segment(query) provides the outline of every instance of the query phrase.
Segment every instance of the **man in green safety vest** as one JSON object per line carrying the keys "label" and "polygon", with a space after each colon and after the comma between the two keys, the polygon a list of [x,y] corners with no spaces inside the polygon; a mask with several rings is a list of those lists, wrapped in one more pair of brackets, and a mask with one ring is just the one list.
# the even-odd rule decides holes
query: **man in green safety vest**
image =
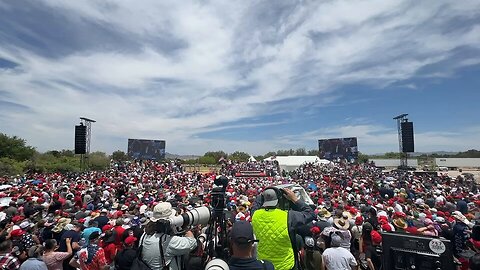
{"label": "man in green safety vest", "polygon": [[[257,259],[262,260],[267,260],[272,262],[276,270],[284,270],[299,269],[298,252],[296,243],[297,229],[302,226],[312,221],[315,217],[313,210],[302,200],[297,197],[294,192],[289,189],[279,189],[270,187],[264,190],[261,196],[258,196],[254,206],[253,211],[252,224],[256,238],[259,240],[257,252]],[[290,201],[290,210],[286,209],[280,209],[286,204],[282,202],[286,199]],[[258,210],[256,207],[261,206]]]}

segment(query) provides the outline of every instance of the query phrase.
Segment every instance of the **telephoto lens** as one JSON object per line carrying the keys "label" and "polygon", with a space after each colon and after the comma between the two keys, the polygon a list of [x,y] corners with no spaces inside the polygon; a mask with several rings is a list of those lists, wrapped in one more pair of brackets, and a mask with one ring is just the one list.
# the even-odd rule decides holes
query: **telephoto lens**
{"label": "telephoto lens", "polygon": [[184,213],[178,216],[170,218],[170,225],[172,229],[175,234],[179,234],[183,232],[185,227],[186,228],[192,227],[200,224],[207,225],[210,220],[211,216],[211,212],[209,208],[205,206],[201,206],[203,207],[198,207]]}

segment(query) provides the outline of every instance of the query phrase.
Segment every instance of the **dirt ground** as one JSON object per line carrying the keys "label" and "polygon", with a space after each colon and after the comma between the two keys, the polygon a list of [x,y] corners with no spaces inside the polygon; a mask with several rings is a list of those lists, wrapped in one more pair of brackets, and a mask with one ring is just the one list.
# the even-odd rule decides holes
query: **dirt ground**
{"label": "dirt ground", "polygon": [[478,182],[476,183],[480,183],[480,170],[462,170],[462,172],[460,172],[457,170],[453,171],[443,172],[438,172],[441,173],[448,173],[449,176],[454,178],[463,173],[471,173],[474,175],[474,179]]}

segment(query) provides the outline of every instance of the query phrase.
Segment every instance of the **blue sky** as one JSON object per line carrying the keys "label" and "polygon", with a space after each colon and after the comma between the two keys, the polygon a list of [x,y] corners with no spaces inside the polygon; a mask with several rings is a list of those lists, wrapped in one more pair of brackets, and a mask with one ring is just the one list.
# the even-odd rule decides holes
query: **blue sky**
{"label": "blue sky", "polygon": [[93,125],[92,150],[105,151],[126,150],[128,138],[166,139],[168,153],[201,154],[208,150],[244,151],[254,154],[262,154],[272,150],[298,148],[315,149],[318,139],[357,136],[360,152],[371,153],[398,151],[395,116],[406,112],[414,123],[416,150],[423,152],[443,150],[460,151],[480,147],[480,1],[355,1],[124,1],[120,0],[90,1],[0,1],[0,132],[20,136],[41,151],[73,148],[74,127],[81,115],[98,121]]}

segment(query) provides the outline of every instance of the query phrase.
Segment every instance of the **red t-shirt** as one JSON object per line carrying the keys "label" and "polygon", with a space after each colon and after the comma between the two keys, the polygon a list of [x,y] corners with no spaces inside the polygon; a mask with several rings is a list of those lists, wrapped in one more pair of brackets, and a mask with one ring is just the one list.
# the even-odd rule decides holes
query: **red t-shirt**
{"label": "red t-shirt", "polygon": [[106,260],[108,265],[112,264],[113,261],[116,254],[117,248],[115,244],[113,243],[109,243],[104,247],[104,251]]}
{"label": "red t-shirt", "polygon": [[116,226],[114,229],[115,233],[116,231],[115,240],[115,245],[117,245],[117,247],[121,247],[122,245],[122,237],[125,230],[122,226]]}
{"label": "red t-shirt", "polygon": [[96,270],[103,269],[106,264],[107,266],[107,262],[106,260],[104,251],[101,247],[99,249],[94,256],[92,261],[90,264],[86,264],[86,261],[88,257],[87,251],[88,250],[84,249],[80,252],[79,257],[80,265],[82,270]]}

